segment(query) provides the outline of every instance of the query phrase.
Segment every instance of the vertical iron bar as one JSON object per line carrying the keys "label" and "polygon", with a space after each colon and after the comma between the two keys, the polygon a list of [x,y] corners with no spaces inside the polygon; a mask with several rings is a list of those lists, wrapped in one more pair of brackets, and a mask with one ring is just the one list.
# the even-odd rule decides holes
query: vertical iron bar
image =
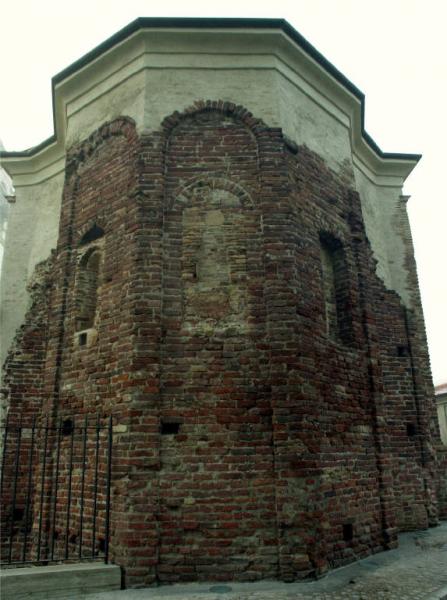
{"label": "vertical iron bar", "polygon": [[99,441],[100,425],[99,414],[97,414],[96,427],[95,455],[95,465],[94,488],[94,498],[93,513],[92,536],[92,558],[94,558],[95,547],[96,539],[96,525],[97,499],[98,477],[99,450]]}
{"label": "vertical iron bar", "polygon": [[112,417],[111,415],[109,418],[108,434],[107,455],[107,470],[106,493],[106,508],[105,531],[105,555],[104,560],[105,564],[108,564],[109,556],[109,547],[110,525],[110,511],[111,489],[111,478],[112,456],[113,427]]}
{"label": "vertical iron bar", "polygon": [[65,544],[65,559],[69,558],[68,557],[69,530],[70,518],[71,499],[72,487],[72,478],[73,456],[74,443],[75,425],[75,421],[74,416],[72,422],[71,440],[70,449],[69,472],[68,491],[67,502],[66,521]]}
{"label": "vertical iron bar", "polygon": [[18,476],[19,470],[19,464],[21,444],[22,424],[22,417],[20,417],[19,427],[17,428],[18,434],[15,461],[14,475],[13,486],[13,494],[10,515],[10,533],[8,559],[8,563],[11,563],[12,559],[13,529],[14,531],[14,516],[16,505],[17,483]]}
{"label": "vertical iron bar", "polygon": [[57,506],[58,486],[59,475],[60,457],[61,436],[62,428],[62,419],[60,419],[59,424],[57,441],[56,460],[56,469],[54,487],[54,497],[53,506],[52,525],[51,532],[52,536],[51,543],[51,560],[55,559],[54,558],[55,535]]}
{"label": "vertical iron bar", "polygon": [[7,450],[8,435],[9,429],[8,427],[9,423],[9,412],[6,417],[5,428],[3,442],[2,453],[3,451],[2,458],[2,467],[0,479],[0,494],[4,493],[3,492],[3,488],[4,474],[6,458]]}
{"label": "vertical iron bar", "polygon": [[87,437],[88,421],[88,417],[89,416],[85,415],[84,424],[83,446],[82,459],[82,472],[81,487],[80,510],[80,522],[79,545],[79,559],[83,558],[82,557],[83,527],[84,507],[84,497],[85,483],[86,457]]}
{"label": "vertical iron bar", "polygon": [[43,514],[44,489],[45,485],[45,480],[46,460],[48,440],[48,416],[46,419],[45,430],[44,451],[42,465],[41,487],[40,500],[39,522],[38,533],[37,560],[40,561],[41,547],[42,522]]}
{"label": "vertical iron bar", "polygon": [[34,440],[35,441],[36,418],[34,415],[32,422],[31,444],[29,461],[28,466],[28,478],[27,489],[26,504],[25,527],[24,538],[22,556],[22,562],[25,562],[26,556],[26,551],[28,539],[28,530],[30,513],[31,493],[33,466]]}

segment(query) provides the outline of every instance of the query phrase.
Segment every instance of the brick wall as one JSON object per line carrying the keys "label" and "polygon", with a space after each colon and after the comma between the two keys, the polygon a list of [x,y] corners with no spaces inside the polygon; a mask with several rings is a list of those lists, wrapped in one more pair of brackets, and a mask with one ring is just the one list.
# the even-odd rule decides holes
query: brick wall
{"label": "brick wall", "polygon": [[[69,152],[51,296],[45,354],[39,358],[43,390],[38,403],[53,419],[113,414],[115,426],[112,490],[111,558],[124,567],[127,584],[219,579],[252,580],[274,576],[289,580],[314,574],[396,544],[398,528],[424,527],[436,520],[436,471],[429,420],[426,351],[419,321],[404,311],[396,295],[386,290],[375,274],[375,263],[365,234],[358,194],[309,149],[285,141],[280,130],[268,127],[243,108],[224,102],[198,102],[193,108],[166,118],[159,131],[138,136],[131,120],[123,118],[107,124]],[[20,384],[21,370],[12,360],[7,365],[9,387]],[[75,537],[79,518],[74,510],[71,526]],[[27,316],[26,328],[40,309],[34,308]]]}
{"label": "brick wall", "polygon": [[32,438],[30,428],[22,433],[17,430],[18,426],[31,428],[34,423],[38,425],[43,417],[41,409],[44,397],[44,369],[48,332],[48,321],[49,302],[52,286],[52,273],[54,257],[50,256],[48,260],[38,264],[27,287],[30,295],[30,304],[23,326],[18,330],[6,360],[3,380],[2,399],[2,407],[7,407],[7,419],[2,422],[3,427],[8,424],[8,438],[5,442],[5,429],[1,429],[2,439],[2,482],[1,541],[1,559],[21,560],[21,547],[16,538],[23,533],[26,527],[26,519],[33,513],[35,488],[34,480],[29,484],[29,470],[36,470],[38,460],[33,451],[35,442]]}

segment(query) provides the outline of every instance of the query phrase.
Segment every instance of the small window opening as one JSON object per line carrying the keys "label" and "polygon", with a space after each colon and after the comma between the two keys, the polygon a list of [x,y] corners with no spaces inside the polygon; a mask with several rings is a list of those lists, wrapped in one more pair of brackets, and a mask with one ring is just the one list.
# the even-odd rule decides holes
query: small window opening
{"label": "small window opening", "polygon": [[23,519],[24,515],[24,509],[20,508],[14,508],[13,515],[13,520],[16,521],[20,521]]}
{"label": "small window opening", "polygon": [[54,540],[58,540],[59,536],[59,531],[55,530],[54,532],[53,530],[53,538]]}
{"label": "small window opening", "polygon": [[78,340],[79,346],[85,346],[87,343],[87,332],[86,334],[85,332],[80,334]]}
{"label": "small window opening", "polygon": [[84,234],[79,243],[81,246],[89,243],[98,239],[104,235],[104,230],[100,227],[95,224]]}
{"label": "small window opening", "polygon": [[162,422],[161,425],[161,435],[175,435],[179,433],[180,427],[180,423],[170,422]]}
{"label": "small window opening", "polygon": [[400,357],[406,357],[409,355],[408,348],[407,346],[403,345],[398,345],[397,348],[397,356]]}
{"label": "small window opening", "polygon": [[407,436],[411,438],[414,438],[417,434],[417,428],[415,424],[410,422],[406,424]]}
{"label": "small window opening", "polygon": [[62,426],[62,435],[65,436],[71,436],[74,430],[74,425],[72,420],[71,419],[67,419],[63,421]]}
{"label": "small window opening", "polygon": [[69,543],[74,544],[78,543],[77,542],[77,535],[73,534],[72,534],[69,539]]}
{"label": "small window opening", "polygon": [[98,543],[98,548],[100,552],[105,552],[106,548],[105,538],[99,538]]}
{"label": "small window opening", "polygon": [[349,542],[353,540],[353,525],[350,523],[345,523],[347,524],[343,524],[343,539],[345,542]]}

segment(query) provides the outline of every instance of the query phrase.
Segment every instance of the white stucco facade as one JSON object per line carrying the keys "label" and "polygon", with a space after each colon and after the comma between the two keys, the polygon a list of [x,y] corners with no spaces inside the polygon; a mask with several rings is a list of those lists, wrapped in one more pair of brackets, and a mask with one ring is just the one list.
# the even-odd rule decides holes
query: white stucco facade
{"label": "white stucco facade", "polygon": [[269,126],[282,128],[285,135],[298,144],[305,144],[323,158],[331,169],[342,174],[360,194],[367,233],[377,262],[377,272],[388,288],[396,291],[407,306],[411,304],[405,261],[409,242],[401,236],[399,223],[407,217],[401,197],[404,180],[417,162],[417,157],[398,155],[385,157],[367,142],[362,131],[362,95],[319,60],[316,55],[280,27],[227,27],[169,27],[142,22],[135,30],[89,55],[54,79],[55,139],[35,152],[10,154],[3,157],[3,165],[13,179],[16,190],[16,202],[11,205],[2,277],[2,341],[1,358],[3,362],[16,330],[22,323],[28,302],[26,285],[37,263],[48,257],[57,240],[59,215],[64,178],[65,152],[74,144],[86,138],[103,123],[119,116],[130,116],[136,123],[138,132],[158,130],[164,118],[175,111],[181,112],[198,100],[222,100],[242,105]]}

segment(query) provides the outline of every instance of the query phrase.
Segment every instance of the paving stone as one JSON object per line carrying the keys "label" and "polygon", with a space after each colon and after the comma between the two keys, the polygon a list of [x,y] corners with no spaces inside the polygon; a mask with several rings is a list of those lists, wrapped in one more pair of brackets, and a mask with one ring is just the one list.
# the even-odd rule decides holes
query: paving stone
{"label": "paving stone", "polygon": [[[374,556],[374,560],[366,559],[330,573],[323,579],[312,582],[287,584],[269,581],[252,584],[237,584],[233,583],[169,586],[91,595],[87,600],[192,600],[442,600],[447,598],[447,556],[444,550],[447,540],[447,521],[439,526],[424,532],[425,547],[421,548],[417,542],[420,537],[419,533],[406,533],[399,536],[400,545],[398,549],[380,553]],[[215,593],[219,588],[222,593]]]}

